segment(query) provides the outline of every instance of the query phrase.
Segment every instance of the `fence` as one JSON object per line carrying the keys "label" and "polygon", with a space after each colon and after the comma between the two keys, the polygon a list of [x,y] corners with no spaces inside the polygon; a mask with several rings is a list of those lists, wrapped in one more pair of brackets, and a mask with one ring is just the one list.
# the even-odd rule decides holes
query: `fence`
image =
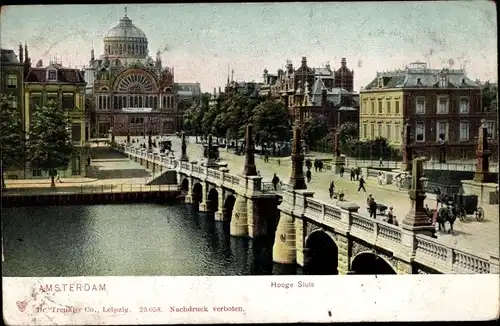
{"label": "fence", "polygon": [[142,192],[151,192],[174,191],[180,190],[178,185],[153,185],[131,184],[114,184],[106,185],[102,185],[87,185],[51,188],[44,187],[34,188],[9,188],[1,194],[4,196],[19,196],[31,194],[87,194],[91,193],[95,194],[102,193],[119,193]]}

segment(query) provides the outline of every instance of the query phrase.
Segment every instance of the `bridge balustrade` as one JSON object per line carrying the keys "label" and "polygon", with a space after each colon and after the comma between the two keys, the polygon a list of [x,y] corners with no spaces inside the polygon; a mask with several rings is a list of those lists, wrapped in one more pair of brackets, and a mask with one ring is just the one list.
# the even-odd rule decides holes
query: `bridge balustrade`
{"label": "bridge balustrade", "polygon": [[[359,213],[349,212],[332,204],[326,204],[307,196],[305,200],[304,213],[305,217],[325,226],[344,229],[352,236],[368,243],[400,253],[407,250],[406,245],[402,243],[402,229],[389,223],[364,216]],[[425,266],[429,266],[442,273],[484,273],[497,272],[498,258],[492,256],[488,259],[450,247],[439,240],[428,236],[417,234],[412,234],[415,244],[413,251],[416,262]],[[200,178],[206,177],[215,179],[230,185],[240,185],[240,177],[214,169],[210,169],[186,162],[179,162],[174,158],[167,158],[168,163],[180,167],[181,172],[186,173],[191,172],[200,174]],[[120,151],[128,154],[147,157],[143,151],[123,146],[116,148]],[[260,188],[263,193],[275,193],[273,182],[262,182]],[[293,193],[294,191],[291,185],[282,183],[279,192]]]}

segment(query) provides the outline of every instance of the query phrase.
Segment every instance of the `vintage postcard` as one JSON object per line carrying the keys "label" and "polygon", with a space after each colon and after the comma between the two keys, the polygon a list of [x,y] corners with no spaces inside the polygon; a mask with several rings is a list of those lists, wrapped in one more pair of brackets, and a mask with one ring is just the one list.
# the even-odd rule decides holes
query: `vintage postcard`
{"label": "vintage postcard", "polygon": [[497,17],[493,1],[439,2],[222,3],[6,6],[1,8],[1,53],[0,122],[3,315],[7,325],[135,324],[491,320],[499,317],[499,246]]}

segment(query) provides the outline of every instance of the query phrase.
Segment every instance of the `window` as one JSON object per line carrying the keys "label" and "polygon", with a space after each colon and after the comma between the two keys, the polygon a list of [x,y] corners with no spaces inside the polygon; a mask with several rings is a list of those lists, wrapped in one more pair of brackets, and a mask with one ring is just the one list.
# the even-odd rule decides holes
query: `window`
{"label": "window", "polygon": [[488,137],[488,138],[492,138],[495,132],[494,130],[495,124],[493,121],[488,121],[484,123],[487,129]]}
{"label": "window", "polygon": [[467,159],[468,157],[468,150],[464,149],[461,149],[461,159]]}
{"label": "window", "polygon": [[13,74],[9,74],[8,76],[7,74],[7,88],[17,88],[17,76]]}
{"label": "window", "polygon": [[367,137],[367,125],[365,122],[363,125],[363,130],[362,135],[365,140]]}
{"label": "window", "polygon": [[425,98],[419,97],[416,100],[416,114],[425,114]]}
{"label": "window", "polygon": [[72,136],[71,138],[73,142],[80,142],[81,140],[81,124],[77,123],[73,123],[72,126],[71,133],[72,131]]}
{"label": "window", "polygon": [[442,88],[446,88],[448,86],[447,77],[445,76],[441,76],[440,81],[440,87]]}
{"label": "window", "polygon": [[375,103],[372,99],[371,104],[371,114],[375,114]]}
{"label": "window", "polygon": [[371,139],[375,139],[375,125],[373,122],[371,125]]}
{"label": "window", "polygon": [[383,113],[383,109],[382,104],[383,103],[381,99],[379,99],[378,102],[378,113],[381,114]]}
{"label": "window", "polygon": [[443,97],[439,98],[438,97],[437,113],[440,114],[444,114],[448,113],[448,99]]}
{"label": "window", "polygon": [[17,103],[17,99],[16,97],[12,97],[9,101],[9,106],[10,108],[17,109],[18,104]]}
{"label": "window", "polygon": [[58,93],[47,93],[46,98],[46,103],[50,101],[54,101],[56,103],[56,107],[57,107],[58,97]]}
{"label": "window", "polygon": [[400,110],[399,103],[399,101],[395,101],[395,114],[399,114]]}
{"label": "window", "polygon": [[465,114],[469,113],[469,100],[467,98],[463,98],[461,99],[460,100],[460,114]]}
{"label": "window", "polygon": [[425,126],[424,122],[416,122],[416,141],[419,142],[424,142],[425,140]]}
{"label": "window", "polygon": [[447,140],[447,123],[445,122],[438,122],[437,125],[437,141],[439,142],[443,142]]}
{"label": "window", "polygon": [[75,106],[74,93],[63,93],[62,101],[62,105],[63,109],[67,109],[71,110],[75,108]]}
{"label": "window", "polygon": [[391,114],[391,103],[389,99],[386,104],[386,108],[387,114]]}
{"label": "window", "polygon": [[400,126],[399,124],[395,124],[394,128],[395,132],[394,131],[395,135],[395,139],[403,139],[402,138],[402,137],[400,138],[401,134],[400,133]]}
{"label": "window", "polygon": [[386,126],[386,138],[389,142],[390,141],[392,137],[391,132],[392,127],[390,123],[387,123]]}
{"label": "window", "polygon": [[382,123],[379,122],[378,125],[378,135],[379,137],[383,137]]}
{"label": "window", "polygon": [[49,70],[48,73],[48,79],[49,81],[53,81],[57,80],[57,71],[55,70]]}
{"label": "window", "polygon": [[42,176],[42,172],[41,169],[33,169],[32,172],[32,177],[40,177]]}
{"label": "window", "polygon": [[460,122],[460,141],[468,141],[469,139],[469,122]]}

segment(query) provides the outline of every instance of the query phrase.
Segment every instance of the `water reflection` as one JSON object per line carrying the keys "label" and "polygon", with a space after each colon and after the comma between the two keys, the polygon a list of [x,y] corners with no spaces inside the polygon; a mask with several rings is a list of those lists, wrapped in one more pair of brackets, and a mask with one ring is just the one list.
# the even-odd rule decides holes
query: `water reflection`
{"label": "water reflection", "polygon": [[255,241],[242,237],[231,237],[229,233],[229,224],[214,220],[214,215],[198,212],[197,208],[191,205],[179,205],[135,204],[133,205],[109,205],[9,208],[2,211],[5,261],[3,267],[3,276],[116,276],[127,275],[134,276],[165,275],[169,276],[186,275],[190,276],[201,275],[291,275],[303,272],[294,266],[272,264],[272,244],[267,241]]}

